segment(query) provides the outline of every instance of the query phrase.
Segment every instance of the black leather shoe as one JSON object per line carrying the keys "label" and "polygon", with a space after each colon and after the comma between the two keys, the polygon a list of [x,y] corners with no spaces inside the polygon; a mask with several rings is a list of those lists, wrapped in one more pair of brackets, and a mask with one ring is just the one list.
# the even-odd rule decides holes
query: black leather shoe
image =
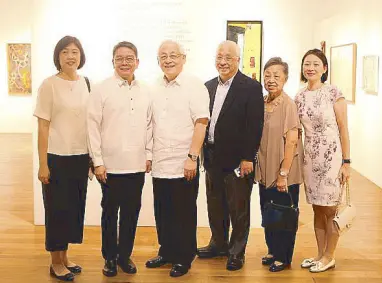
{"label": "black leather shoe", "polygon": [[117,275],[117,260],[105,260],[105,263],[104,267],[102,271],[104,275],[108,277],[112,277]]}
{"label": "black leather shoe", "polygon": [[66,267],[68,270],[75,274],[78,274],[82,272],[82,267],[78,265],[74,265],[76,266],[70,266],[72,267],[66,266]]}
{"label": "black leather shoe", "polygon": [[221,250],[220,250],[215,247],[211,245],[208,245],[208,246],[200,248],[198,248],[196,253],[199,258],[208,258],[221,257],[228,256],[228,252],[227,249]]}
{"label": "black leather shoe", "polygon": [[50,274],[51,276],[63,281],[73,281],[74,279],[74,274],[71,272],[64,275],[60,275],[62,276],[56,274],[52,266],[50,266]]}
{"label": "black leather shoe", "polygon": [[269,271],[272,272],[278,272],[283,270],[287,267],[289,266],[289,265],[282,263],[283,264],[278,264],[272,263],[269,268]]}
{"label": "black leather shoe", "polygon": [[130,274],[134,274],[138,271],[137,270],[136,266],[133,261],[129,258],[128,260],[122,260],[118,259],[118,264],[122,270],[124,272]]}
{"label": "black leather shoe", "polygon": [[149,268],[155,268],[160,267],[168,263],[170,263],[161,256],[158,256],[148,260],[146,263],[146,267]]}
{"label": "black leather shoe", "polygon": [[274,257],[270,257],[264,256],[266,257],[262,257],[262,265],[270,265],[275,261]]}
{"label": "black leather shoe", "polygon": [[230,271],[234,271],[239,270],[243,267],[245,259],[245,257],[244,256],[230,255],[227,261],[226,269]]}
{"label": "black leather shoe", "polygon": [[187,272],[188,274],[189,266],[184,265],[180,264],[173,264],[173,265],[170,272],[170,276],[173,277],[179,277],[185,275]]}

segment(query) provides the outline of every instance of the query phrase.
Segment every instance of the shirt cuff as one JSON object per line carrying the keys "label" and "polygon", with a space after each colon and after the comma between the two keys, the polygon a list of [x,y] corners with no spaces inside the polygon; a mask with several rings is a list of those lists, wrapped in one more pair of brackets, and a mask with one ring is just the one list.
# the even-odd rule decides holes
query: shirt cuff
{"label": "shirt cuff", "polygon": [[98,157],[96,158],[92,158],[94,166],[94,167],[103,166],[104,164],[102,157]]}
{"label": "shirt cuff", "polygon": [[146,160],[148,160],[152,161],[152,152],[148,151],[146,151]]}

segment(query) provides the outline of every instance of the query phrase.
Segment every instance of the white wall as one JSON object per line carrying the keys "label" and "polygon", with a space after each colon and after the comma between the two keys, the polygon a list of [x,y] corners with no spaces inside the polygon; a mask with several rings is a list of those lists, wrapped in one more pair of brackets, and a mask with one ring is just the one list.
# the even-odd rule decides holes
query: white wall
{"label": "white wall", "polygon": [[382,19],[380,15],[382,8],[382,1],[376,0],[360,1],[350,0],[341,0],[337,1],[330,1],[331,10],[336,12],[329,15],[329,17],[320,21],[315,25],[314,32],[314,41],[318,47],[321,40],[327,41],[327,55],[330,60],[330,47],[333,46],[355,42],[357,45],[357,63],[356,92],[355,105],[348,104],[349,120],[349,125],[351,148],[352,167],[379,186],[382,187],[382,183],[380,162],[382,158],[382,73],[379,73],[379,92],[377,96],[364,93],[362,89],[362,70],[363,56],[368,55],[378,55],[380,60],[382,60]]}
{"label": "white wall", "polygon": [[[35,0],[33,7],[32,49],[33,65],[33,101],[35,99],[38,86],[44,78],[54,73],[52,58],[54,45],[62,36],[70,34],[78,37],[83,43],[87,58],[87,62],[82,72],[96,82],[112,73],[111,58],[112,46],[121,40],[129,40],[137,44],[141,60],[137,75],[140,79],[150,80],[160,72],[156,62],[156,53],[159,43],[176,29],[183,31],[175,33],[184,35],[183,41],[186,48],[190,49],[186,66],[189,71],[206,80],[217,75],[213,64],[217,44],[226,38],[226,20],[264,20],[264,44],[263,62],[274,56],[282,56],[290,65],[290,78],[286,88],[287,92],[293,96],[299,88],[299,67],[302,54],[313,45],[312,31],[315,18],[298,8],[304,6],[305,0],[269,0],[265,1],[253,0],[232,1],[176,0],[140,0],[100,2],[88,0],[79,1],[75,0],[58,1],[54,0]],[[86,224],[98,225],[100,221],[100,190],[96,181],[89,184],[86,218]],[[143,197],[143,205],[140,220],[140,225],[154,225],[153,213],[152,190],[149,176],[147,176]],[[198,226],[208,226],[204,180],[202,175],[198,203]],[[40,185],[36,177],[34,181],[35,199],[35,224],[42,224],[44,219]],[[259,227],[260,217],[257,185],[253,188],[252,201],[251,225]],[[34,122],[33,126],[34,140],[34,176],[37,176],[38,163],[36,139],[36,126]],[[179,22],[170,24],[169,21]]]}
{"label": "white wall", "polygon": [[31,114],[32,100],[32,96],[21,97],[8,95],[7,78],[7,62],[6,43],[31,43],[31,33],[32,13],[31,15],[32,2],[28,0],[0,0],[0,133],[32,133],[32,118]]}

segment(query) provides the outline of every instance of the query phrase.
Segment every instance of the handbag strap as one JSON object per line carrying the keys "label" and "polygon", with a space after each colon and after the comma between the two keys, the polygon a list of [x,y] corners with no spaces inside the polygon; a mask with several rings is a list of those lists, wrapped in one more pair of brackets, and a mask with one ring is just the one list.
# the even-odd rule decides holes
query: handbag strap
{"label": "handbag strap", "polygon": [[89,94],[91,92],[91,88],[90,83],[88,77],[85,76],[84,79],[85,79],[88,90]]}
{"label": "handbag strap", "polygon": [[293,201],[292,197],[289,191],[288,190],[288,194],[290,198],[291,203],[291,207],[295,207],[295,205]]}
{"label": "handbag strap", "polygon": [[350,186],[348,181],[347,180],[345,184],[346,196],[346,205],[349,206],[350,206]]}

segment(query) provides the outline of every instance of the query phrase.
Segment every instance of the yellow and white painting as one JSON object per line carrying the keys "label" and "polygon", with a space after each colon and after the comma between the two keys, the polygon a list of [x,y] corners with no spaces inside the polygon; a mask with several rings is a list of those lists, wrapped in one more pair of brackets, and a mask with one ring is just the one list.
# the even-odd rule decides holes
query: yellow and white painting
{"label": "yellow and white painting", "polygon": [[8,72],[8,91],[9,95],[29,95],[32,93],[31,76],[31,44],[24,44],[16,43],[14,44],[7,44],[7,50]]}

